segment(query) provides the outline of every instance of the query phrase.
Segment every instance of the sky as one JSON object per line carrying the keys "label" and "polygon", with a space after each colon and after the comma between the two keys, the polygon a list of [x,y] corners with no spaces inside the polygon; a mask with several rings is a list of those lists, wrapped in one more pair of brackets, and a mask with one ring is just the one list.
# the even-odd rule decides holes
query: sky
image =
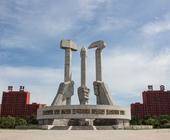
{"label": "sky", "polygon": [[[79,0],[0,0],[0,101],[2,98],[2,92],[7,90],[7,85],[14,85],[14,90],[18,90],[20,85],[24,85],[27,91],[31,91],[31,102],[43,103],[50,105],[57,92],[59,84],[64,78],[64,50],[60,49],[60,39],[71,39],[78,45],[79,49],[84,46],[87,47],[94,41],[99,40],[103,40],[107,43],[107,47],[103,50],[102,55],[103,80],[107,85],[115,103],[124,106],[128,106],[133,102],[142,102],[141,92],[147,89],[147,85],[153,85],[154,89],[158,90],[160,85],[166,85],[166,90],[170,90],[170,0]],[[87,84],[90,89],[90,104],[95,104],[96,100],[93,90],[93,81],[95,81],[95,63],[94,50],[88,50],[88,69]],[[77,89],[80,85],[80,55],[78,51],[73,53],[72,62],[72,78],[75,82],[75,90],[72,99],[72,104],[79,104],[78,100]]]}

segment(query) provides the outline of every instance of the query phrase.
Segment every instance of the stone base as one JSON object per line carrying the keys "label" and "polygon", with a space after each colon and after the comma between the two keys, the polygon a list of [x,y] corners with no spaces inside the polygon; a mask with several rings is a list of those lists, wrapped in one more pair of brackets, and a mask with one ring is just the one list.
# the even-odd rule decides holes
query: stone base
{"label": "stone base", "polygon": [[39,121],[38,119],[38,124],[41,125],[52,125],[53,123],[53,119],[40,119]]}
{"label": "stone base", "polygon": [[51,126],[49,125],[58,126],[67,126],[69,121],[69,119],[41,119],[43,120],[38,120],[39,125],[48,125]]}
{"label": "stone base", "polygon": [[125,120],[117,119],[116,122],[115,126],[114,124],[113,127],[115,129],[124,129],[129,127],[129,120]]}
{"label": "stone base", "polygon": [[110,126],[115,125],[122,127],[123,125],[124,127],[128,126],[129,122],[130,118],[131,120],[130,110],[129,108],[119,107],[121,106],[109,105],[68,105],[60,106],[62,105],[58,106],[51,106],[39,109],[38,108],[37,115],[37,121],[38,119],[40,125],[47,125],[66,126],[70,126],[77,125],[81,126],[94,125],[99,125],[101,126],[106,125]]}
{"label": "stone base", "polygon": [[70,119],[68,125],[71,126],[87,126],[91,125],[92,127],[93,123],[93,120],[95,119]]}
{"label": "stone base", "polygon": [[48,130],[54,127],[54,125],[41,125],[41,129]]}
{"label": "stone base", "polygon": [[53,125],[58,126],[68,126],[69,119],[54,119],[53,124]]}

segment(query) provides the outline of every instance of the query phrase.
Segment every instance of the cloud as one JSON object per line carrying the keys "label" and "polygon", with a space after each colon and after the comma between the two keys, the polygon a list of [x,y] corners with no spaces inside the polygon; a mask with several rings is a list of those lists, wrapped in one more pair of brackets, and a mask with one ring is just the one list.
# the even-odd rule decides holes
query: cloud
{"label": "cloud", "polygon": [[[0,48],[12,48],[10,47],[15,48],[22,48],[31,49],[35,47],[31,42],[31,41],[30,39],[20,35],[13,35],[15,36],[6,37],[8,38],[4,37],[1,37],[0,40]],[[24,43],[27,42],[27,44]]]}
{"label": "cloud", "polygon": [[168,84],[168,83],[170,79],[168,75],[170,75],[170,62],[168,61],[170,58],[170,52],[168,53],[163,52],[157,55],[158,56],[154,56],[151,54],[147,54],[143,52],[136,52],[129,53],[131,52],[126,52],[122,54],[121,51],[119,52],[115,52],[117,53],[111,52],[113,56],[107,56],[104,60],[104,67],[103,65],[104,71],[104,77],[105,79],[108,83],[111,88],[112,93],[120,93],[118,92],[126,93],[126,95],[122,95],[125,96],[129,96],[128,94],[137,95],[139,91],[144,89],[146,85],[150,84],[154,84],[157,86],[163,84]]}
{"label": "cloud", "polygon": [[112,32],[114,30],[118,30],[126,28],[131,25],[132,25],[133,22],[127,19],[116,18],[112,17],[103,17],[105,18],[101,18],[98,25],[97,26],[97,31],[100,32],[104,32],[102,31],[107,32]]}
{"label": "cloud", "polygon": [[110,0],[92,0],[94,1],[88,0],[82,0],[84,1],[78,0],[78,2],[77,0],[78,4],[79,14],[78,12],[79,18],[81,18],[83,20],[92,20],[97,13],[96,11],[97,9],[102,7],[102,5],[110,2]]}
{"label": "cloud", "polygon": [[2,94],[2,90],[6,90],[7,88],[7,86],[12,85],[15,87],[15,90],[18,90],[19,86],[22,85],[26,86],[26,89],[32,93],[31,96],[33,102],[50,103],[50,99],[52,99],[56,92],[56,86],[62,78],[61,73],[63,72],[59,69],[46,68],[28,67],[16,67],[4,66],[0,66],[0,78],[1,76],[0,85],[0,91]]}
{"label": "cloud", "polygon": [[[169,39],[167,34],[170,29],[169,25],[170,19],[167,13],[169,9],[167,2],[157,2],[152,5],[147,1],[141,4],[137,4],[133,2],[121,2],[109,0],[81,0],[67,1],[43,0],[24,0],[20,1],[2,0],[0,2],[0,63],[5,65],[0,65],[0,89],[5,90],[9,84],[17,87],[21,84],[24,84],[28,90],[32,91],[32,101],[35,101],[50,104],[57,91],[58,85],[63,79],[63,70],[58,68],[62,65],[61,59],[63,52],[57,52],[57,56],[53,49],[60,40],[64,38],[70,38],[77,42],[89,45],[89,42],[100,39],[106,40],[111,48],[103,51],[103,79],[108,85],[113,96],[119,103],[128,104],[134,99],[138,97],[147,84],[154,84],[156,88],[161,84],[168,85],[169,78],[169,50],[163,50],[169,47]],[[94,67],[94,52],[89,50],[88,65],[88,86],[91,90],[91,103],[95,103],[95,97],[93,93],[93,88],[92,84],[95,78]],[[77,95],[76,90],[80,85],[80,72],[79,61],[77,58],[73,65],[73,78],[75,81],[75,93],[73,101],[77,103]],[[57,69],[51,68],[56,66],[50,63],[57,62]],[[116,45],[121,47],[113,47]]]}
{"label": "cloud", "polygon": [[[1,28],[3,33],[1,34],[0,39],[0,46],[3,47],[8,48],[6,47],[13,48],[22,48],[20,47],[27,48],[29,45],[29,48],[41,47],[44,45],[39,44],[38,46],[37,44],[40,40],[44,40],[42,42],[46,41],[46,42],[51,38],[55,38],[55,37],[60,35],[72,27],[72,23],[74,23],[74,20],[70,20],[72,16],[63,11],[63,8],[58,7],[56,9],[56,5],[52,3],[47,3],[47,1],[44,3],[31,1],[28,3],[29,2],[25,0],[21,2],[20,1],[12,2],[12,3],[8,1],[1,2],[1,6],[2,8],[0,16],[1,16],[0,25]],[[15,8],[11,8],[12,5]]]}
{"label": "cloud", "polygon": [[[148,84],[153,84],[157,90],[161,84],[165,84],[169,89],[170,87],[169,83],[170,79],[170,61],[169,63],[170,55],[170,51],[162,52],[155,56],[151,53],[145,53],[141,51],[134,52],[132,51],[125,51],[123,52],[119,49],[115,50],[112,49],[108,52],[103,51],[103,78],[105,82],[108,86],[112,96],[118,104],[124,105],[128,105],[141,95],[141,92],[146,88]],[[32,93],[32,101],[50,104],[52,101],[57,91],[59,83],[63,81],[63,69],[48,68],[38,67],[18,67],[0,66],[0,86],[1,92],[6,89],[8,85],[14,85],[17,89],[21,85],[25,85],[27,90],[30,90]],[[88,82],[88,86],[91,90],[90,91],[90,103],[95,104],[95,96],[93,92],[93,82],[95,79],[94,52],[90,50],[88,57]],[[75,64],[77,65],[73,64],[73,79],[75,82],[75,93],[73,97],[73,103],[76,104],[78,103],[77,93],[77,89],[80,85],[80,67],[78,63]]]}
{"label": "cloud", "polygon": [[152,22],[150,22],[144,25],[141,29],[141,30],[144,35],[151,36],[159,34],[159,33],[168,32],[170,31],[170,19],[169,17],[164,19],[159,20],[159,19]]}
{"label": "cloud", "polygon": [[79,23],[88,21],[94,17],[96,12],[95,10],[101,6],[101,4],[105,2],[105,0],[96,0],[92,1],[88,0],[79,1],[81,0],[69,1],[66,2],[62,1],[44,1],[36,0],[38,1],[30,0],[29,2],[26,0],[21,1],[1,1],[0,4],[1,5],[0,12],[0,29],[2,30],[2,34],[0,36],[0,48],[26,48],[30,48],[44,47],[44,42],[46,43],[50,41],[56,41],[56,38],[62,38],[71,32],[76,32],[78,27],[83,25]]}
{"label": "cloud", "polygon": [[169,90],[170,86],[169,84],[170,78],[170,61],[169,63],[170,55],[170,51],[166,49],[165,51],[159,52],[158,51],[156,55],[152,51],[145,53],[146,50],[129,50],[123,51],[120,49],[110,49],[107,55],[105,51],[103,51],[103,79],[108,86],[113,98],[119,104],[127,105],[131,103],[131,102],[135,102],[137,98],[140,99],[141,94],[143,90],[146,90],[147,85],[152,84],[154,85],[154,89],[159,89],[160,84],[164,84]]}

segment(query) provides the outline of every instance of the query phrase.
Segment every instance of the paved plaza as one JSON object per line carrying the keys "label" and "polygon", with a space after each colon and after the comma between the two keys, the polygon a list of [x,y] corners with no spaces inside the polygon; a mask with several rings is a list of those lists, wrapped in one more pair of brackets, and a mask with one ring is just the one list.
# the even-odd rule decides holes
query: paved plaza
{"label": "paved plaza", "polygon": [[170,129],[156,129],[152,130],[69,130],[57,130],[59,131],[53,130],[0,130],[0,140],[169,140],[170,136]]}

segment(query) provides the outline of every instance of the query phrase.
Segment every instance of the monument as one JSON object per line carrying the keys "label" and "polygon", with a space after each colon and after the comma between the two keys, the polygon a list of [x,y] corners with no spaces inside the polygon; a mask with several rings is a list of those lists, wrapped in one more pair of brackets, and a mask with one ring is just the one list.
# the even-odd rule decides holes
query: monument
{"label": "monument", "polygon": [[60,83],[57,93],[51,105],[37,111],[37,119],[40,125],[61,126],[76,126],[74,125],[83,126],[92,126],[105,125],[121,127],[125,127],[129,125],[129,121],[131,118],[130,109],[125,107],[121,107],[117,105],[113,102],[110,94],[107,88],[106,89],[106,84],[102,80],[102,50],[106,47],[106,43],[101,40],[91,43],[88,49],[96,48],[95,53],[96,76],[96,80],[93,83],[94,89],[94,93],[96,96],[96,105],[88,105],[89,95],[90,89],[86,86],[87,68],[87,52],[86,48],[82,47],[80,52],[81,64],[81,82],[80,86],[77,90],[80,104],[78,105],[71,105],[71,98],[74,93],[74,82],[71,77],[72,75],[71,69],[71,65],[72,51],[77,51],[77,45],[73,41],[69,40],[61,40],[60,47],[65,50],[65,65],[64,82]]}

